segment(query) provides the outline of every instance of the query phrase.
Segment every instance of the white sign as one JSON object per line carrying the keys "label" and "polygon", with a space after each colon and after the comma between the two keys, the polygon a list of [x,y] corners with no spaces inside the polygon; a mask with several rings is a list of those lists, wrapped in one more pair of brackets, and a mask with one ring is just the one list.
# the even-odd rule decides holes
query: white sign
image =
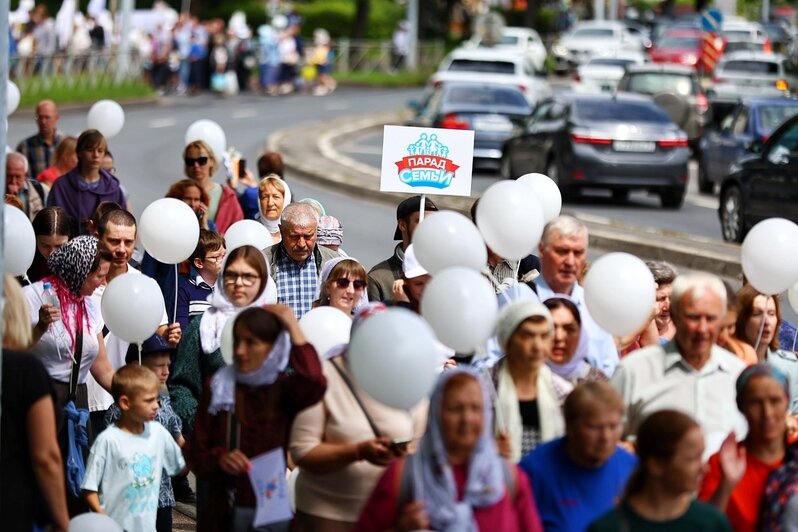
{"label": "white sign", "polygon": [[380,191],[438,195],[471,196],[471,188],[474,138],[474,131],[467,130],[439,129],[387,125],[384,129]]}
{"label": "white sign", "polygon": [[286,466],[282,448],[278,448],[253,458],[250,461],[252,467],[249,473],[250,480],[256,499],[256,513],[253,526],[258,527],[277,522],[289,520],[293,517],[290,502],[286,477]]}

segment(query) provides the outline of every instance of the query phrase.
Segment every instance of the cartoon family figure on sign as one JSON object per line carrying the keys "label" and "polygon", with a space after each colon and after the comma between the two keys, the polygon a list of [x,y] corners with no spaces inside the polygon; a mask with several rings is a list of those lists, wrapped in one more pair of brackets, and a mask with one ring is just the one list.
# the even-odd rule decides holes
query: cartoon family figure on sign
{"label": "cartoon family figure on sign", "polygon": [[448,159],[450,149],[438,140],[438,136],[434,134],[421,133],[418,141],[407,146],[408,155],[396,162],[399,178],[403,183],[413,187],[429,187],[443,189],[450,187],[459,165]]}

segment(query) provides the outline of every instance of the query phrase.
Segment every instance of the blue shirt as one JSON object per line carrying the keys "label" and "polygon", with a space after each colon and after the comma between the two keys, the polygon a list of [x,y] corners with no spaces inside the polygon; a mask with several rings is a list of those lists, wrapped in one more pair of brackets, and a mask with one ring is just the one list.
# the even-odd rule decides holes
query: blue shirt
{"label": "blue shirt", "polygon": [[313,251],[303,263],[296,263],[281,247],[275,254],[277,273],[274,277],[278,290],[278,303],[289,305],[294,311],[297,320],[301,319],[305,314],[311,310],[312,304],[316,296],[317,287],[319,282],[315,259]]}
{"label": "blue shirt", "polygon": [[194,279],[181,279],[178,291],[176,318],[183,332],[187,331],[191,320],[195,317],[200,315],[209,308],[210,304],[208,300],[213,292],[213,287],[207,284],[201,276],[197,275]]}
{"label": "blue shirt", "polygon": [[620,448],[599,468],[586,468],[575,463],[567,454],[565,448],[565,437],[541,445],[522,459],[519,465],[527,474],[530,480],[539,515],[546,531],[583,532],[595,520],[613,508],[622,494],[628,478],[636,466],[637,460],[635,456]]}

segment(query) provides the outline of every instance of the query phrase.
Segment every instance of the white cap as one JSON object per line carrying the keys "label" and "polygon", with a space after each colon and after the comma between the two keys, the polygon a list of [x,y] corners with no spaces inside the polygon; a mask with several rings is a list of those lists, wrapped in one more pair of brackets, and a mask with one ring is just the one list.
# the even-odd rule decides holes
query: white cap
{"label": "white cap", "polygon": [[420,264],[417,259],[412,244],[407,247],[404,253],[404,258],[402,266],[404,275],[407,279],[413,278],[429,274]]}

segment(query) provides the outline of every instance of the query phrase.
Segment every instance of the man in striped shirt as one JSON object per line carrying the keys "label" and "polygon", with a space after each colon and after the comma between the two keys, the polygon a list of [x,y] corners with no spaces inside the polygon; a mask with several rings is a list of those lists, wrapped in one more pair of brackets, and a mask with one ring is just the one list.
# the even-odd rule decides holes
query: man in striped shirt
{"label": "man in striped shirt", "polygon": [[54,163],[54,152],[64,135],[56,130],[59,117],[56,105],[52,100],[43,100],[37,105],[35,118],[38,129],[38,133],[25,139],[18,144],[16,151],[24,155],[28,159],[29,178],[34,179],[43,171]]}

